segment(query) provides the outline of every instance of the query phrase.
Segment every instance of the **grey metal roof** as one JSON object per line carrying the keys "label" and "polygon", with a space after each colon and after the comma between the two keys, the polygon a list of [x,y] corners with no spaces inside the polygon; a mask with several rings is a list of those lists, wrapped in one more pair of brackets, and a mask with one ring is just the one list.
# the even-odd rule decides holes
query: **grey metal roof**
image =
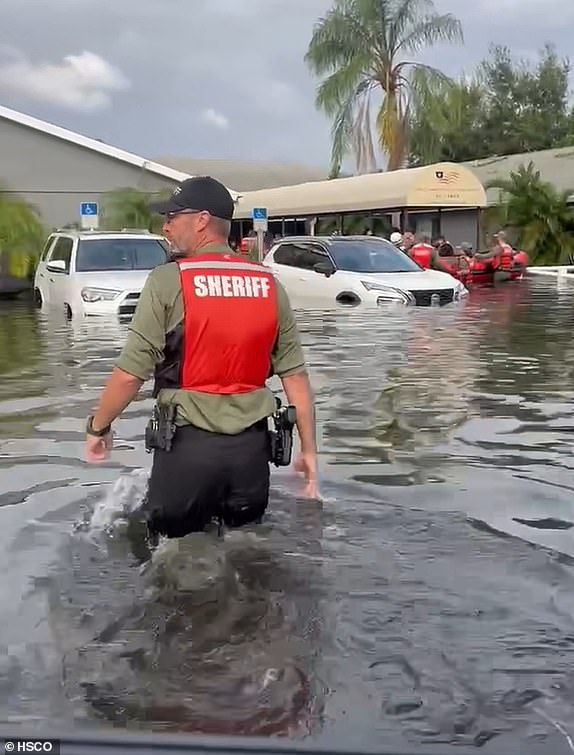
{"label": "grey metal roof", "polygon": [[34,130],[69,142],[77,146],[86,148],[99,153],[147,170],[178,182],[184,180],[187,176],[177,169],[150,161],[145,158],[107,144],[100,140],[85,136],[18,111],[0,105],[0,118]]}
{"label": "grey metal roof", "polygon": [[231,186],[236,192],[245,192],[291,185],[313,181],[323,180],[327,178],[328,169],[297,164],[267,163],[240,161],[230,161],[215,159],[202,159],[167,157],[160,157],[156,161],[161,164],[190,175],[210,175],[219,180],[226,186]]}
{"label": "grey metal roof", "polygon": [[[527,166],[530,161],[540,173],[542,179],[554,185],[558,191],[570,190],[574,197],[574,147],[566,147],[535,152],[512,155],[504,157],[493,157],[462,163],[473,171],[484,185],[493,179],[500,178],[508,178],[511,172],[516,170],[522,165]],[[486,192],[489,204],[497,203],[499,195],[499,189],[490,189]]]}

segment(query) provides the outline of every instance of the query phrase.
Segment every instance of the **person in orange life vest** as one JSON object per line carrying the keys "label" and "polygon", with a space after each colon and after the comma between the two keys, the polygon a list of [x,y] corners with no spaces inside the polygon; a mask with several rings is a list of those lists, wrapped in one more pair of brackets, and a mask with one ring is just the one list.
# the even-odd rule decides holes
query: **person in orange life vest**
{"label": "person in orange life vest", "polygon": [[473,263],[472,267],[475,272],[497,272],[500,266],[501,249],[496,235],[488,239],[488,251],[484,252],[475,252],[473,255]]}
{"label": "person in orange life vest", "polygon": [[424,269],[429,269],[432,263],[434,254],[434,249],[430,242],[428,235],[423,234],[419,234],[417,242],[410,250],[410,257]]}
{"label": "person in orange life vest", "polygon": [[499,253],[499,266],[501,270],[509,271],[513,268],[514,262],[514,252],[511,246],[508,244],[506,235],[504,231],[501,231],[494,235],[498,245]]}
{"label": "person in orange life vest", "polygon": [[260,520],[269,503],[269,452],[268,417],[276,410],[275,396],[266,386],[267,378],[276,373],[281,380],[289,403],[295,406],[301,448],[294,467],[305,476],[307,497],[318,498],[317,456],[313,397],[297,328],[285,290],[266,267],[231,252],[228,244],[234,201],[225,187],[210,176],[185,179],[166,203],[151,207],[165,216],[164,235],[184,256],[153,270],[148,276],[129,330],[129,336],[87,428],[86,457],[89,463],[106,460],[111,448],[111,424],[135,397],[145,380],[155,375],[154,395],[159,405],[175,407],[177,429],[171,450],[155,449],[147,494],[142,509],[150,534],[177,538],[204,529],[215,520],[231,528]]}

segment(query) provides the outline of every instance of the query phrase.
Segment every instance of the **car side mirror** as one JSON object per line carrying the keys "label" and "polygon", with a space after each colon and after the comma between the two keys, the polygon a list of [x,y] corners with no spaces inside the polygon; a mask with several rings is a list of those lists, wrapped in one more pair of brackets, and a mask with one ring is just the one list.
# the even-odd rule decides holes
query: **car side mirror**
{"label": "car side mirror", "polygon": [[65,260],[53,260],[47,264],[47,270],[51,272],[58,273],[63,273],[67,272],[67,266]]}
{"label": "car side mirror", "polygon": [[335,271],[331,263],[327,262],[321,262],[314,265],[313,270],[318,273],[327,276],[325,277],[330,277]]}

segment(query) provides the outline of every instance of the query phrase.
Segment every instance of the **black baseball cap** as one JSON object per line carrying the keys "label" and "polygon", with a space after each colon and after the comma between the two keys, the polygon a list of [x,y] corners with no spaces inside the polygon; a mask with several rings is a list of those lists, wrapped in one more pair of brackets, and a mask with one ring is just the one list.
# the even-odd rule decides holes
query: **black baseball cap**
{"label": "black baseball cap", "polygon": [[213,216],[232,221],[234,210],[234,201],[228,189],[220,182],[209,176],[198,176],[184,180],[174,191],[167,201],[153,203],[149,205],[151,211],[164,215],[185,210],[207,211]]}

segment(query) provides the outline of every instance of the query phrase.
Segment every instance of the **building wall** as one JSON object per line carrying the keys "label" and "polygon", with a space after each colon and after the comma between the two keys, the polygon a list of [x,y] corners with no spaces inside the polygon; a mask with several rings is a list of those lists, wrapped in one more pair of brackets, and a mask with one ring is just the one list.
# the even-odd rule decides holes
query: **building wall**
{"label": "building wall", "polygon": [[[465,242],[471,243],[475,247],[477,243],[477,232],[479,220],[479,212],[475,210],[443,210],[440,214],[440,226],[442,235],[455,246]],[[408,213],[408,227],[416,233],[427,233],[430,237],[434,236],[439,226],[439,212]]]}
{"label": "building wall", "polygon": [[443,211],[441,214],[441,227],[443,236],[454,245],[459,245],[464,242],[471,243],[476,249],[477,241],[477,235],[479,219],[479,212],[476,210],[466,210],[464,211]]}
{"label": "building wall", "polygon": [[82,201],[101,201],[104,193],[111,190],[128,186],[152,193],[158,191],[174,189],[176,182],[60,139],[0,118],[0,183],[37,206],[47,227],[60,227],[80,220],[79,207]]}

